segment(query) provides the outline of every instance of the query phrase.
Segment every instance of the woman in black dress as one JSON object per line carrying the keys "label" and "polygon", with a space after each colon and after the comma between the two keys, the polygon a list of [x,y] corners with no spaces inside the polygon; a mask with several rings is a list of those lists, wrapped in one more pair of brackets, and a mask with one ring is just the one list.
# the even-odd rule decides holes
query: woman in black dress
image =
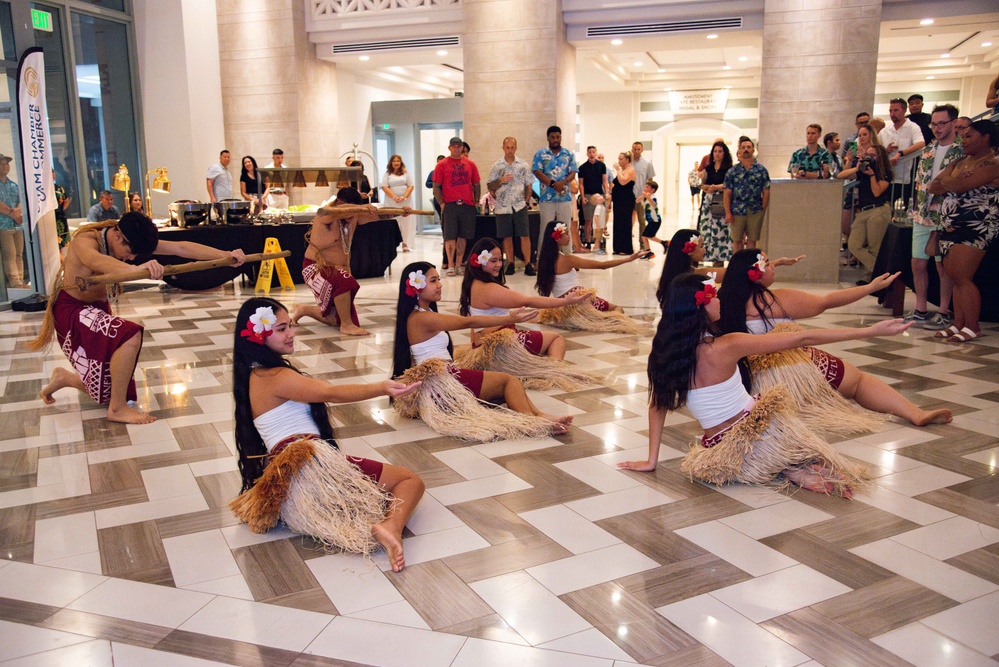
{"label": "woman in black dress", "polygon": [[630,151],[619,154],[617,175],[613,181],[611,194],[612,198],[613,222],[613,251],[615,255],[630,255],[634,252],[632,240],[632,218],[635,207],[634,183],[636,178],[635,169],[631,166],[632,156]]}
{"label": "woman in black dress", "polygon": [[240,194],[243,199],[251,202],[251,212],[256,213],[266,208],[263,203],[262,196],[266,191],[265,182],[257,170],[257,164],[255,160],[252,156],[245,156],[242,160],[242,167],[240,179]]}

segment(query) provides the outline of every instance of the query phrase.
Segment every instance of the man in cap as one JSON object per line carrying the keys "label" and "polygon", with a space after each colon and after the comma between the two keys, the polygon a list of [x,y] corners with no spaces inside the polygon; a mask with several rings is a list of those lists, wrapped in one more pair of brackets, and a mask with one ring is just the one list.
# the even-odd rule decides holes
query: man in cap
{"label": "man in cap", "polygon": [[464,143],[460,137],[454,136],[449,141],[449,157],[438,162],[433,173],[433,190],[435,199],[441,207],[442,229],[448,268],[447,275],[455,275],[457,267],[463,263],[467,239],[475,239],[476,205],[481,195],[480,178],[476,164],[463,155]]}

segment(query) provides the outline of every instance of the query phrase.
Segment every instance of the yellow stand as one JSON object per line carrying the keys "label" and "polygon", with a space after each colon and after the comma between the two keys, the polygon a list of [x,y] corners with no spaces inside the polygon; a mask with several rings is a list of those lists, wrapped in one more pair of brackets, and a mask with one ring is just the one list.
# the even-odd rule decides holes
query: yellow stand
{"label": "yellow stand", "polygon": [[[255,287],[255,294],[270,294],[272,279],[275,268],[283,291],[294,291],[295,287],[286,262],[284,258],[264,260],[261,265]],[[277,238],[269,237],[265,239],[264,253],[282,252]]]}

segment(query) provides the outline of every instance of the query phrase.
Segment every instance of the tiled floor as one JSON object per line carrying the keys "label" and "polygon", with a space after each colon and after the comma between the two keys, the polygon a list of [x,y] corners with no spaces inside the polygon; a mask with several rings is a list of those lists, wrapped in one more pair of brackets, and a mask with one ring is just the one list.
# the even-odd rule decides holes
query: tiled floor
{"label": "tiled floor", "polygon": [[[646,455],[645,366],[651,337],[570,333],[568,360],[604,375],[603,385],[572,393],[531,393],[544,410],[577,415],[568,436],[467,446],[396,415],[385,400],[335,408],[340,444],[347,452],[411,466],[427,481],[428,491],[404,539],[408,566],[401,574],[386,573],[384,559],[320,554],[310,541],[280,529],[258,536],[236,523],[225,505],[237,492],[228,358],[233,315],[246,293],[228,288],[194,295],[152,287],[123,296],[121,313],[147,325],[137,379],[141,405],[160,417],[153,426],[110,425],[90,399],[64,391],[50,408],[35,397],[54,366],[69,366],[58,350],[33,355],[24,345],[36,332],[41,315],[0,314],[0,663],[16,665],[372,665],[430,667],[671,665],[996,665],[999,661],[999,363],[999,328],[991,324],[982,340],[960,346],[934,342],[919,329],[896,339],[845,343],[830,347],[924,405],[948,405],[958,416],[953,425],[917,429],[893,420],[881,431],[834,444],[841,452],[875,466],[876,482],[852,501],[738,486],[719,489],[692,483],[679,472],[679,458],[698,431],[686,412],[669,416],[659,470],[651,474],[622,472],[614,463]],[[437,254],[432,239],[420,238],[417,252],[398,257],[392,278],[363,280],[358,311],[373,337],[349,340],[314,322],[306,322],[298,339],[297,364],[329,382],[382,380],[390,367],[396,281],[408,259]],[[636,315],[652,319],[661,258],[583,274],[583,281]],[[808,323],[855,327],[885,315],[871,298]],[[459,282],[448,280],[443,309],[455,310]],[[312,299],[302,288],[276,297],[292,304]],[[510,283],[530,292],[529,279],[518,273]]]}

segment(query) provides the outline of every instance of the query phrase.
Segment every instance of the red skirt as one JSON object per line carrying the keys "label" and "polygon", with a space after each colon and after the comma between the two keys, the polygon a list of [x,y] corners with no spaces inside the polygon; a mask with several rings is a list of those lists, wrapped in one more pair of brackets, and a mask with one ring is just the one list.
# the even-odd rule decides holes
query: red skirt
{"label": "red skirt", "polygon": [[812,347],[807,347],[813,361],[812,362],[823,374],[828,384],[837,391],[843,380],[845,372],[845,364],[843,360],[822,350]]}
{"label": "red skirt", "polygon": [[335,310],[333,302],[337,296],[349,292],[351,296],[350,316],[353,323],[359,327],[359,321],[353,301],[360,287],[359,283],[349,272],[333,267],[328,266],[321,268],[312,260],[303,259],[302,270],[303,279],[313,292],[317,304],[321,310],[323,318],[333,314],[337,325],[341,324],[339,317]]}
{"label": "red skirt", "polygon": [[[364,458],[345,455],[346,459],[377,484],[381,476],[385,464],[381,462]],[[276,456],[286,447],[293,442],[304,439],[323,440],[318,436],[311,434],[296,434],[283,439],[275,445],[268,454],[268,460],[272,457]]]}
{"label": "red skirt", "polygon": [[[532,354],[536,356],[541,355],[543,344],[543,334],[539,331],[523,329],[518,329],[515,325],[511,324],[499,328],[513,330],[516,334],[517,339],[524,348]],[[482,343],[477,343],[472,346],[474,348],[480,347]]]}

